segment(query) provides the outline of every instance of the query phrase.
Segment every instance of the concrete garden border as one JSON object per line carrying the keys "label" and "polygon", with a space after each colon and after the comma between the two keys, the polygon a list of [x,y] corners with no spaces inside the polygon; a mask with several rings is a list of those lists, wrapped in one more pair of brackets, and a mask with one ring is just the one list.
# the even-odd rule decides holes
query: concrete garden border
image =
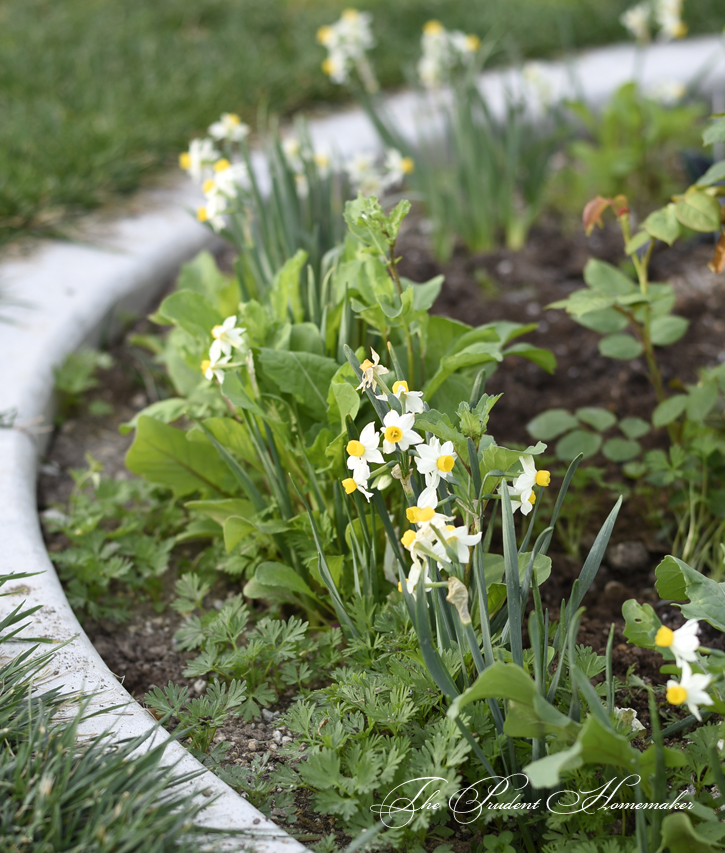
{"label": "concrete garden border", "polygon": [[[23,305],[0,306],[0,313],[13,321],[11,325],[0,324],[0,412],[16,411],[14,427],[0,429],[0,572],[34,572],[40,574],[13,585],[7,601],[12,607],[21,601],[43,607],[34,617],[31,634],[70,642],[57,652],[53,673],[68,689],[97,694],[96,709],[125,704],[124,710],[93,719],[93,728],[108,727],[117,738],[141,735],[154,725],[153,717],[131,698],[95,651],[70,608],[44,546],[36,508],[36,478],[38,459],[45,445],[53,406],[53,371],[77,346],[96,343],[124,313],[142,314],[184,261],[203,248],[213,248],[218,239],[191,218],[186,209],[199,203],[198,191],[185,181],[172,188],[138,193],[140,215],[127,215],[106,226],[94,245],[43,243],[30,257],[0,262],[0,286]],[[645,90],[674,81],[689,83],[713,59],[700,81],[701,90],[725,103],[725,51],[719,38],[703,38],[651,47],[641,56],[633,45],[619,45],[585,53],[574,64],[554,63],[540,66],[555,99],[572,93],[571,81],[576,79],[579,93],[596,106],[631,76],[635,66]],[[218,797],[202,816],[204,825],[244,831],[259,853],[306,850],[209,771],[190,784],[206,796]],[[362,110],[349,110],[309,124],[314,147],[338,151],[343,157],[378,146],[375,132]],[[491,72],[481,79],[495,110],[503,106],[506,89],[521,84],[514,72]],[[420,125],[414,96],[406,92],[389,99],[389,110],[413,133]],[[172,743],[165,754],[168,762],[179,762],[179,772],[196,772],[203,768],[180,744]],[[264,170],[262,157],[256,163]]]}

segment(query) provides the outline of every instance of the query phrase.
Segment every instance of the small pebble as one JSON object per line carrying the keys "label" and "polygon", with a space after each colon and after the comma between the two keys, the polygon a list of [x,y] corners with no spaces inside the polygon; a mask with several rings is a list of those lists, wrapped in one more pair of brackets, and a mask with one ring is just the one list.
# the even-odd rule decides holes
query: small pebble
{"label": "small pebble", "polygon": [[272,735],[273,739],[278,743],[282,741],[282,736],[281,731],[277,730],[273,730]]}
{"label": "small pebble", "polygon": [[207,685],[205,680],[200,678],[195,681],[192,688],[197,694],[201,694],[205,689]]}
{"label": "small pebble", "polygon": [[265,721],[269,722],[273,720],[279,716],[279,712],[273,712],[263,707],[261,714]]}
{"label": "small pebble", "polygon": [[293,738],[292,738],[288,736],[283,736],[281,739],[281,743],[284,744],[289,743],[293,741]]}
{"label": "small pebble", "polygon": [[250,751],[256,751],[258,746],[258,742],[254,739],[250,739],[247,743],[247,749]]}

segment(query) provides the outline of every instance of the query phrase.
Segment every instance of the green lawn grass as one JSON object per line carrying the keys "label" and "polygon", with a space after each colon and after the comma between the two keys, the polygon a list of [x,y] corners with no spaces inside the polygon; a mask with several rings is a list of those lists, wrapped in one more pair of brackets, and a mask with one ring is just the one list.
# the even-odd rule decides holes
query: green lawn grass
{"label": "green lawn grass", "polygon": [[[174,161],[191,136],[199,133],[224,110],[236,111],[253,123],[260,108],[286,114],[317,99],[345,97],[345,92],[330,86],[319,69],[324,53],[313,38],[318,25],[335,20],[350,0],[5,0],[0,5],[0,244],[23,232],[42,232],[77,212],[91,208],[137,188],[145,176]],[[374,58],[384,86],[402,81],[401,62],[411,64],[418,52],[421,25],[431,17],[481,35],[494,31],[524,55],[547,55],[567,47],[579,47],[624,38],[618,17],[630,0],[367,0],[358,7],[374,12],[378,45]],[[722,26],[721,0],[687,0],[686,15],[692,32],[713,32]]]}

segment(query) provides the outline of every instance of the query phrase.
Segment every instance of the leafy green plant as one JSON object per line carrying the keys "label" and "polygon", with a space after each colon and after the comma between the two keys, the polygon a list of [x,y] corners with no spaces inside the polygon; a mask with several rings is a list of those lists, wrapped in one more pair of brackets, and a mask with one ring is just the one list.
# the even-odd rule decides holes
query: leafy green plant
{"label": "leafy green plant", "polygon": [[[371,566],[364,581],[355,567],[355,548],[340,480],[345,469],[346,419],[364,417],[366,402],[357,395],[355,373],[344,357],[346,346],[358,351],[373,340],[382,350],[383,363],[405,362],[408,371],[398,375],[450,418],[478,376],[479,387],[507,354],[518,354],[551,371],[556,363],[550,352],[515,339],[535,327],[503,322],[474,327],[428,314],[442,284],[441,277],[419,285],[397,274],[396,237],[409,203],[401,202],[388,216],[375,199],[359,198],[345,207],[349,235],[322,283],[310,274],[306,296],[302,288],[306,258],[301,251],[277,272],[269,290],[259,299],[240,301],[238,281],[211,268],[209,257],[200,258],[182,274],[179,290],[166,298],[152,319],[173,326],[161,356],[180,395],[152,405],[135,419],[136,437],[127,457],[128,468],[150,481],[170,487],[176,496],[191,498],[186,506],[193,516],[187,534],[222,539],[227,552],[241,559],[247,596],[302,606],[313,623],[337,621],[337,613],[318,568],[317,543],[303,502],[313,502],[318,539],[326,550],[327,565],[345,598],[362,584],[382,595],[383,565]],[[194,419],[188,431],[166,424],[184,414]],[[301,497],[291,483],[303,488]]]}
{"label": "leafy green plant", "polygon": [[564,106],[583,128],[587,138],[572,140],[567,149],[569,164],[555,176],[552,190],[559,205],[568,210],[577,211],[598,192],[607,198],[622,194],[634,198],[644,207],[655,206],[660,199],[676,193],[683,169],[680,160],[684,149],[693,148],[698,144],[699,127],[704,117],[704,110],[701,104],[660,103],[653,97],[642,93],[637,83],[629,82],[618,88],[599,113],[581,101],[568,102]]}
{"label": "leafy green plant", "polygon": [[182,738],[187,737],[190,751],[203,761],[218,762],[230,745],[223,743],[211,747],[218,728],[238,713],[246,698],[246,682],[232,679],[227,686],[216,681],[206,687],[205,695],[189,700],[189,692],[187,687],[178,687],[171,682],[164,688],[154,687],[144,696],[144,701],[163,725],[168,725],[172,718],[178,719],[178,725],[174,732],[176,736]]}
{"label": "leafy green plant", "polygon": [[[99,381],[95,374],[98,369],[107,370],[113,366],[113,359],[108,353],[82,348],[71,353],[59,368],[54,368],[55,384],[55,389],[59,396],[59,422],[65,420],[72,411],[80,406],[84,394],[98,386]],[[109,410],[106,404],[101,401],[95,401],[89,405],[89,413],[93,415],[100,415],[107,414]]]}
{"label": "leafy green plant", "polygon": [[64,583],[69,601],[76,611],[92,618],[125,619],[129,617],[130,593],[151,595],[157,599],[161,589],[160,578],[166,571],[183,515],[181,509],[169,500],[166,491],[138,480],[121,480],[102,477],[100,464],[89,457],[89,469],[70,471],[76,483],[67,507],[50,509],[43,514],[44,525],[50,533],[63,534],[68,546],[51,554]]}
{"label": "leafy green plant", "polygon": [[[586,459],[601,451],[603,456],[610,461],[622,463],[632,460],[643,451],[638,439],[650,432],[651,426],[641,418],[629,417],[619,421],[614,413],[599,407],[583,407],[572,413],[564,409],[550,409],[538,415],[527,424],[527,430],[533,439],[547,441],[558,438],[554,453],[558,459],[568,462],[580,454]],[[620,434],[606,439],[602,435],[616,426]]]}
{"label": "leafy green plant", "polygon": [[[276,703],[279,693],[292,687],[300,690],[319,678],[341,660],[339,629],[333,629],[314,637],[308,634],[308,624],[293,616],[286,621],[265,616],[253,624],[249,608],[239,594],[228,598],[219,609],[205,609],[204,598],[211,587],[194,573],[187,573],[177,583],[177,597],[172,606],[188,617],[175,636],[179,648],[185,650],[200,649],[200,655],[189,662],[183,674],[188,677],[199,677],[213,673],[233,683],[235,679],[245,687],[244,696],[240,688],[234,693],[235,704],[246,721],[259,714],[260,707]],[[202,715],[202,705],[224,700],[225,696],[208,688],[209,698],[203,703],[196,699],[181,717],[175,710],[184,703],[186,696],[177,694],[167,700],[174,714],[185,725],[184,719],[191,720],[191,714]],[[205,710],[204,715],[213,717],[205,731],[218,726],[215,714]]]}

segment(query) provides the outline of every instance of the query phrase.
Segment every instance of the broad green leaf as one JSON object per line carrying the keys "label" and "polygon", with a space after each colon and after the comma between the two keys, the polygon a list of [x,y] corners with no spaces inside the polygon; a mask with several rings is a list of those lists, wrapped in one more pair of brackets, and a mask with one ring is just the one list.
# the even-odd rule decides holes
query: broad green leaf
{"label": "broad green leaf", "polygon": [[695,422],[702,423],[717,402],[719,395],[717,384],[713,380],[689,389],[686,407],[688,419]]}
{"label": "broad green leaf", "polygon": [[633,359],[639,356],[642,352],[643,348],[640,342],[630,335],[626,334],[615,334],[604,337],[600,340],[598,346],[600,352],[603,356],[616,359],[627,360]]}
{"label": "broad green leaf", "polygon": [[290,319],[290,313],[296,323],[301,323],[303,319],[303,311],[300,293],[300,276],[308,256],[304,250],[298,249],[294,256],[290,258],[286,262],[276,274],[270,288],[270,303],[277,319],[282,323]]}
{"label": "broad green leaf", "polygon": [[602,442],[602,436],[581,429],[577,429],[567,434],[557,442],[555,450],[557,457],[565,461],[571,461],[581,453],[585,459],[597,453],[601,446]]}
{"label": "broad green leaf", "polygon": [[688,814],[678,811],[667,815],[662,822],[661,831],[661,843],[656,853],[694,853],[713,853],[720,848],[720,845],[712,842],[695,830]]}
{"label": "broad green leaf", "polygon": [[471,330],[471,327],[461,322],[448,318],[435,315],[429,318],[427,340],[425,351],[426,374],[431,375],[438,369],[440,362],[444,355],[448,354],[457,341],[467,332]]}
{"label": "broad green leaf", "polygon": [[488,698],[492,698],[512,700],[524,705],[533,706],[533,698],[537,695],[534,681],[522,668],[514,664],[496,662],[481,673],[472,686],[455,698],[448,710],[447,714],[450,719],[455,719],[468,704]]}
{"label": "broad green leaf", "polygon": [[443,285],[445,276],[439,274],[427,282],[422,284],[418,284],[401,277],[401,283],[404,288],[411,288],[413,295],[413,304],[412,306],[414,311],[428,311],[432,306],[439,294]]}
{"label": "broad green leaf", "polygon": [[222,394],[234,405],[251,412],[264,420],[271,419],[267,414],[249,395],[243,385],[239,373],[229,371],[225,373],[223,382],[221,388]]}
{"label": "broad green leaf", "polygon": [[723,118],[721,113],[721,115],[714,119],[712,124],[703,131],[703,141],[704,145],[711,145],[718,142],[725,142],[725,118]]}
{"label": "broad green leaf", "polygon": [[617,299],[616,295],[601,292],[584,288],[575,292],[565,299],[556,301],[546,306],[550,309],[562,309],[577,317],[602,312],[615,304]]}
{"label": "broad green leaf", "polygon": [[150,417],[160,421],[163,423],[168,424],[178,419],[187,411],[189,404],[186,398],[180,398],[174,397],[158,401],[146,407],[140,411],[129,421],[124,423],[119,426],[119,432],[124,435],[136,428],[139,418],[143,416]]}
{"label": "broad green leaf", "polygon": [[264,562],[258,566],[254,576],[255,580],[263,587],[274,588],[287,597],[294,600],[297,594],[304,594],[314,599],[319,600],[307,583],[292,568],[277,562]]}
{"label": "broad green leaf", "polygon": [[438,370],[423,389],[426,400],[430,400],[437,390],[450,375],[459,369],[493,361],[500,362],[503,358],[500,348],[500,342],[483,342],[473,344],[458,352],[453,355],[443,357]]}
{"label": "broad green leaf", "polygon": [[290,329],[289,349],[293,351],[314,353],[321,356],[324,355],[325,347],[318,328],[314,323],[308,322],[300,322],[292,325]]}
{"label": "broad green leaf", "polygon": [[641,437],[647,434],[650,430],[650,424],[638,417],[629,417],[621,420],[618,425],[620,429],[626,437],[633,440]]}
{"label": "broad green leaf", "polygon": [[[226,450],[237,455],[247,462],[261,469],[257,451],[252,441],[246,426],[238,421],[228,417],[221,418],[208,418],[203,421],[203,425],[207,428],[214,438],[222,444]],[[189,434],[195,439],[199,438],[204,441],[196,430]]]}
{"label": "broad green leaf", "polygon": [[678,565],[683,574],[686,585],[686,594],[691,603],[681,605],[681,613],[688,619],[703,619],[719,631],[725,632],[725,591],[722,586],[681,561],[677,560]]}
{"label": "broad green leaf", "polygon": [[219,270],[215,258],[207,251],[202,251],[190,262],[183,265],[176,285],[178,291],[186,290],[194,292],[206,298],[214,308],[218,309],[224,317],[234,315],[237,310],[240,299],[239,286],[237,281]]}
{"label": "broad green leaf", "polygon": [[579,421],[585,423],[598,431],[603,432],[613,426],[617,421],[616,416],[608,410],[600,407],[583,407],[576,410],[575,414]]}
{"label": "broad green leaf", "polygon": [[[538,455],[542,453],[546,450],[546,445],[541,442],[537,442],[536,446],[530,446],[523,450],[513,450],[493,444],[486,447],[481,455],[480,470],[481,479],[484,480],[489,472],[495,470],[507,471],[518,463],[520,457],[524,455]],[[491,488],[490,483],[486,488]]]}
{"label": "broad green leaf", "polygon": [[685,410],[688,399],[686,395],[675,395],[665,400],[656,407],[653,412],[652,419],[653,426],[657,428],[668,425],[678,419]]}
{"label": "broad green leaf", "polygon": [[[707,187],[725,180],[725,160],[721,160],[713,164],[698,180],[696,185],[702,187]],[[725,127],[725,123],[723,123],[723,127]]]}
{"label": "broad green leaf", "polygon": [[666,315],[653,319],[650,330],[652,343],[658,346],[666,346],[676,342],[686,333],[689,325],[689,321],[682,317],[675,315]]}
{"label": "broad green leaf", "polygon": [[164,299],[159,309],[160,314],[174,324],[182,328],[203,345],[209,346],[213,339],[211,334],[213,327],[222,323],[224,319],[221,314],[204,296],[189,290],[183,290],[172,294]]}
{"label": "broad green leaf", "polygon": [[643,224],[644,229],[653,237],[666,243],[671,246],[680,234],[680,227],[675,212],[674,204],[670,204],[665,207],[655,211],[646,218]]}
{"label": "broad green leaf", "polygon": [[581,315],[577,317],[577,321],[580,325],[598,332],[601,334],[609,334],[622,331],[628,324],[628,320],[624,315],[612,308],[602,309],[604,310],[593,311]]}
{"label": "broad green leaf", "polygon": [[680,561],[675,557],[668,555],[660,563],[655,570],[655,574],[657,579],[655,585],[660,598],[664,600],[683,601],[687,600],[687,586],[686,581],[680,566]]}
{"label": "broad green leaf", "polygon": [[596,259],[590,259],[587,263],[584,270],[584,279],[587,285],[595,291],[612,296],[623,296],[635,291],[635,286],[631,279],[617,268],[609,263]]}
{"label": "broad green leaf", "polygon": [[345,427],[346,418],[349,414],[354,419],[357,415],[360,405],[360,394],[352,385],[345,381],[337,382],[333,381],[330,385],[328,396],[328,420],[332,422],[340,419],[343,430]]}
{"label": "broad green leaf", "polygon": [[641,604],[634,599],[629,599],[622,605],[622,614],[625,620],[624,636],[630,642],[639,647],[651,649],[656,649],[654,639],[661,623],[654,610],[649,604]]}
{"label": "broad green leaf", "polygon": [[522,342],[514,344],[506,348],[502,353],[504,357],[512,355],[518,355],[529,360],[536,364],[547,372],[553,374],[555,371],[557,363],[554,354],[548,349],[536,347],[530,344]]}
{"label": "broad green leaf", "polygon": [[185,502],[185,505],[188,509],[203,513],[220,525],[223,525],[226,520],[232,516],[238,516],[242,518],[251,518],[256,514],[252,504],[248,500],[235,498],[233,499],[201,500]]}
{"label": "broad green leaf", "polygon": [[227,467],[211,444],[188,440],[186,432],[176,429],[150,417],[141,417],[138,422],[135,439],[126,456],[126,464],[129,470],[149,481],[167,486],[178,496],[183,496],[195,491],[210,495],[220,492],[235,492],[234,483]]}
{"label": "broad green leaf", "polygon": [[564,773],[581,767],[584,763],[581,757],[581,744],[577,741],[573,746],[532,762],[523,768],[525,774],[534,788],[543,789],[555,788],[559,783]]}
{"label": "broad green leaf", "polygon": [[283,392],[291,394],[320,420],[325,419],[327,410],[327,397],[331,380],[338,368],[337,363],[332,359],[308,353],[272,350],[264,348],[260,350],[260,363],[265,374],[271,378]]}
{"label": "broad green leaf", "polygon": [[628,773],[636,773],[639,761],[639,753],[630,745],[625,737],[604,726],[593,714],[584,723],[572,747],[533,762],[522,768],[534,787],[545,788],[554,787],[560,783],[563,773],[579,768],[585,764],[614,766],[622,769]]}
{"label": "broad green leaf", "polygon": [[232,516],[227,518],[222,522],[225,547],[228,554],[244,539],[254,532],[256,528],[249,520],[249,515],[244,517]]}
{"label": "broad green leaf", "polygon": [[646,230],[640,230],[625,244],[625,253],[630,256],[634,254],[646,244],[651,242],[652,238]]}
{"label": "broad green leaf", "polygon": [[548,441],[578,426],[578,419],[565,409],[555,408],[557,409],[550,409],[538,415],[527,424],[526,428],[530,435],[537,440]]}
{"label": "broad green leaf", "polygon": [[[485,554],[484,559],[484,574],[487,587],[491,584],[500,582],[504,575],[505,569],[504,556],[497,554]],[[536,571],[539,586],[548,579],[551,573],[552,561],[547,555],[537,554],[533,565]],[[531,556],[531,552],[523,552],[518,555],[518,566],[520,581],[524,579]]]}
{"label": "broad green leaf", "polygon": [[707,233],[720,230],[721,220],[721,208],[717,199],[700,190],[691,189],[675,203],[675,213],[680,223],[696,231]]}
{"label": "broad green leaf", "polygon": [[621,463],[629,461],[635,458],[642,450],[640,443],[638,441],[615,437],[606,440],[602,448],[602,454],[609,460],[617,463]]}

